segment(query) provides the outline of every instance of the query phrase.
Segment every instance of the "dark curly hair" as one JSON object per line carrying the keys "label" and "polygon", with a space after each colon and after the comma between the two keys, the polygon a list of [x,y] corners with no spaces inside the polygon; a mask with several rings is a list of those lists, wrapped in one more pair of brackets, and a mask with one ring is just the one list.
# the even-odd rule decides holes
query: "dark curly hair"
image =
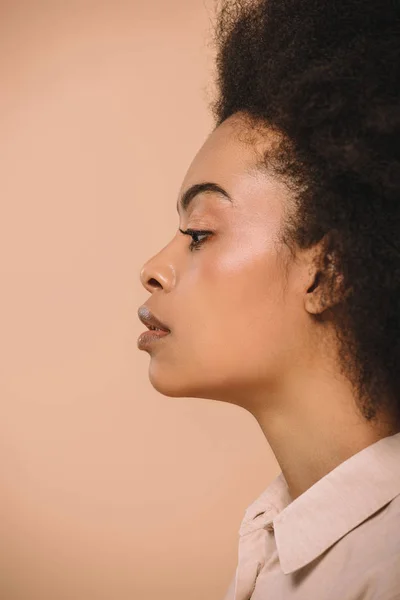
{"label": "dark curly hair", "polygon": [[259,166],[265,166],[290,187],[293,204],[284,221],[281,239],[292,250],[309,248],[323,239],[324,249],[318,263],[320,282],[330,295],[341,280],[339,299],[330,311],[338,344],[340,369],[352,384],[359,409],[367,422],[376,419],[379,411],[388,409],[400,427],[400,71],[400,0],[223,0],[217,4],[212,43],[216,49],[215,76],[217,91],[209,105],[217,127],[233,114],[240,113],[252,131],[263,132],[266,128],[279,134],[280,143],[271,151],[263,153]]}

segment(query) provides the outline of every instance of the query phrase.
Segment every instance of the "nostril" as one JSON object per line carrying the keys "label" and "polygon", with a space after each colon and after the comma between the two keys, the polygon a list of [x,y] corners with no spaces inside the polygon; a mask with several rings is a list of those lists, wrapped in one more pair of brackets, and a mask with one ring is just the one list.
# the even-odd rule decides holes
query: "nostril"
{"label": "nostril", "polygon": [[148,281],[148,285],[152,287],[157,287],[161,288],[162,287],[160,283],[155,279],[154,278],[150,278]]}

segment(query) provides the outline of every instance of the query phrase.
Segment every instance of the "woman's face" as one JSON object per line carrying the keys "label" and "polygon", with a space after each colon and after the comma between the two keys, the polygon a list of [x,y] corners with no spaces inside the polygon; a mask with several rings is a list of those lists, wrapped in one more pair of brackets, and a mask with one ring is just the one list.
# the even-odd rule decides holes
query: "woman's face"
{"label": "woman's face", "polygon": [[238,140],[238,116],[232,116],[211,134],[195,157],[183,181],[179,198],[193,185],[211,182],[223,188],[232,200],[217,192],[202,192],[192,199],[187,209],[179,208],[179,228],[213,231],[213,235],[198,238],[204,242],[196,249],[190,250],[192,239],[178,230],[169,243],[145,264],[141,272],[141,281],[152,296],[145,304],[172,332],[156,342],[147,350],[151,357],[149,375],[152,385],[162,394],[169,396],[214,398],[248,407],[267,391],[276,393],[289,371],[305,360],[309,351],[305,333],[309,316],[304,308],[304,295],[308,282],[303,266],[292,261],[287,247],[277,243],[284,208],[289,199],[289,191],[270,175],[254,170],[255,155],[253,149]]}

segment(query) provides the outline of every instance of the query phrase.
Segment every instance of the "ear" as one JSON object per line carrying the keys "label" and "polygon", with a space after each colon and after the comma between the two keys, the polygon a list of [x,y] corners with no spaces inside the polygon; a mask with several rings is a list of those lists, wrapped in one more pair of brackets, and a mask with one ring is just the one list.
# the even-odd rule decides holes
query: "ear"
{"label": "ear", "polygon": [[313,250],[310,254],[308,267],[309,277],[304,298],[304,306],[308,313],[319,315],[338,304],[348,296],[352,289],[351,287],[345,292],[343,288],[344,281],[344,277],[339,268],[337,256],[334,251],[326,252],[326,240],[322,240]]}

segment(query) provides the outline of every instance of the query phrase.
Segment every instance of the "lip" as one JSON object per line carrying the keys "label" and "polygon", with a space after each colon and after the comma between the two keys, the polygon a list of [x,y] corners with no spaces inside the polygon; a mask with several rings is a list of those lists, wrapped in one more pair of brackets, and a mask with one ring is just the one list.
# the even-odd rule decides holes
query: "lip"
{"label": "lip", "polygon": [[170,331],[158,331],[150,330],[142,333],[138,338],[137,343],[137,347],[141,350],[146,350],[150,348],[154,343],[160,343],[161,339],[165,338],[166,336],[170,335]]}
{"label": "lip", "polygon": [[149,329],[150,327],[155,328],[162,330],[162,332],[170,332],[169,327],[158,319],[150,310],[147,306],[143,305],[138,310],[138,316],[142,323],[146,325]]}

